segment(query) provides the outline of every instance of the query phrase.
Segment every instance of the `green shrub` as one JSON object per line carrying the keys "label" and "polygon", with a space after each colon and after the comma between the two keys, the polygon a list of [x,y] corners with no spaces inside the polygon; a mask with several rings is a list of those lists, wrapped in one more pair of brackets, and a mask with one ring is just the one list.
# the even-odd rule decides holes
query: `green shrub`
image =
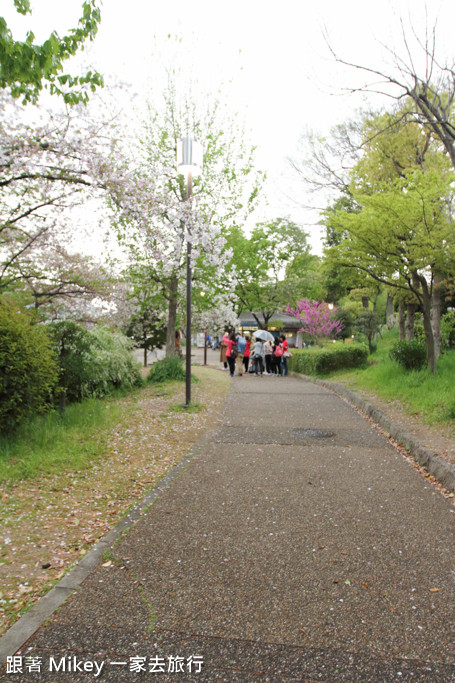
{"label": "green shrub", "polygon": [[[167,357],[162,360],[156,362],[151,368],[147,376],[147,381],[154,383],[163,383],[169,381],[185,381],[186,377],[186,371],[184,365],[184,359],[176,355],[176,356]],[[194,375],[190,375],[193,382],[198,382],[199,380]]]}
{"label": "green shrub", "polygon": [[396,362],[406,370],[420,370],[426,365],[427,359],[426,348],[420,341],[416,340],[408,341],[400,340],[394,344],[389,353],[390,359]]}
{"label": "green shrub", "polygon": [[288,359],[288,366],[290,370],[298,373],[310,375],[323,375],[340,369],[360,367],[366,364],[368,356],[368,350],[363,346],[357,345],[351,344],[331,346],[323,348],[314,347],[309,349],[295,350],[292,351],[292,357]]}
{"label": "green shrub", "polygon": [[186,372],[183,366],[183,358],[176,356],[167,357],[153,364],[147,376],[147,381],[154,383],[162,383],[168,381],[185,381],[186,377]]}
{"label": "green shrub", "polygon": [[129,388],[135,386],[141,386],[143,383],[138,364],[134,359],[133,354],[134,342],[126,337],[123,333],[113,332],[105,327],[98,327],[91,334],[93,346],[90,367],[92,377],[90,383],[91,395],[104,395],[110,392],[112,388]]}
{"label": "green shrub", "polygon": [[32,314],[4,300],[0,300],[0,432],[9,433],[26,417],[32,414],[45,412],[51,405],[53,391],[58,381],[58,365],[45,326],[37,324]]}
{"label": "green shrub", "polygon": [[90,332],[72,321],[62,321],[49,326],[59,360],[61,370],[60,381],[60,386],[66,393],[67,400],[71,402],[78,401],[88,397],[101,397],[120,387],[128,388],[142,384],[139,368],[132,355],[132,343],[124,334],[117,332],[113,332],[106,328],[98,328]]}
{"label": "green shrub", "polygon": [[90,333],[73,321],[62,321],[49,325],[49,332],[52,338],[60,367],[59,387],[65,391],[68,402],[79,401],[90,394],[89,390],[91,370],[90,365],[93,343]]}

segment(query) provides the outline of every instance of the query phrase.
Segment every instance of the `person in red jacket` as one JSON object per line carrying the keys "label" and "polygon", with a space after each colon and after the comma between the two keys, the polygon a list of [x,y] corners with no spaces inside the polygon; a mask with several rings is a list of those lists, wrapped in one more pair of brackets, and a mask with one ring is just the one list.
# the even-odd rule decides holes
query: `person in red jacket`
{"label": "person in red jacket", "polygon": [[243,354],[243,362],[245,370],[245,373],[248,373],[250,354],[251,343],[250,339],[247,335],[245,338],[246,342],[246,347]]}
{"label": "person in red jacket", "polygon": [[281,357],[281,376],[287,376],[288,372],[287,359],[289,351],[289,345],[284,334],[281,337],[281,346],[283,350],[283,353]]}

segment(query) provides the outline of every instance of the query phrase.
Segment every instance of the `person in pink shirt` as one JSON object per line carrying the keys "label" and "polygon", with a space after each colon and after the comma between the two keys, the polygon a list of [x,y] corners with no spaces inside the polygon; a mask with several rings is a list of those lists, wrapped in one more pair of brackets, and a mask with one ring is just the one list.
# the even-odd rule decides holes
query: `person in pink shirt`
{"label": "person in pink shirt", "polygon": [[226,342],[227,346],[226,353],[226,359],[228,363],[230,372],[230,376],[233,377],[235,373],[235,361],[237,354],[237,346],[235,334],[234,333],[229,336]]}

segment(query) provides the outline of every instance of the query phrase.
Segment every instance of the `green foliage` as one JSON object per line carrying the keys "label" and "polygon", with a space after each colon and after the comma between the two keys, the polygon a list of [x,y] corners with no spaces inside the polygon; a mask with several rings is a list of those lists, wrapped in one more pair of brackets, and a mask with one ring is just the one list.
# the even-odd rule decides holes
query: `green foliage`
{"label": "green foliage", "polygon": [[45,327],[37,324],[33,315],[2,299],[0,303],[0,432],[9,433],[27,416],[46,411],[51,404],[52,392],[58,380],[58,366]]}
{"label": "green foliage", "polygon": [[407,370],[420,370],[426,365],[427,359],[426,349],[424,345],[417,340],[408,341],[402,340],[398,340],[391,349],[389,355],[390,359],[396,362]]}
{"label": "green foliage", "polygon": [[[455,348],[455,310],[449,310],[441,316],[441,352],[446,352]],[[415,315],[415,324],[414,326],[415,338],[425,344],[425,334],[423,325],[422,314],[417,312]]]}
{"label": "green foliage", "polygon": [[[362,155],[350,173],[349,192],[355,204],[355,212],[340,205],[326,212],[325,223],[332,239],[327,240],[326,258],[337,271],[346,269],[359,272],[366,278],[365,283],[372,280],[407,294],[420,305],[425,317],[429,322],[431,297],[428,284],[430,276],[452,280],[454,275],[455,249],[450,214],[447,208],[453,197],[453,169],[433,131],[409,120],[409,101],[392,112],[379,116],[366,118],[362,123]],[[432,370],[436,371],[435,341],[427,325],[427,360]]]}
{"label": "green foliage", "polygon": [[288,359],[288,366],[290,370],[299,373],[309,375],[322,375],[345,368],[356,368],[366,365],[368,354],[366,347],[359,345],[351,344],[343,345],[339,344],[322,348],[313,347],[308,349],[297,350],[293,350],[292,357]]}
{"label": "green foliage", "polygon": [[[25,41],[15,41],[3,17],[0,17],[0,88],[10,87],[13,97],[23,97],[23,103],[30,102],[36,103],[43,87],[49,87],[50,93],[62,96],[65,102],[70,105],[88,101],[88,95],[84,89],[87,84],[92,91],[103,84],[103,80],[99,73],[90,71],[83,76],[73,76],[63,73],[63,62],[75,54],[83,45],[86,40],[93,40],[97,31],[101,16],[95,0],[85,0],[82,5],[83,14],[79,21],[78,28],[70,30],[68,35],[61,37],[54,31],[41,45],[36,45],[34,33],[29,32]],[[17,12],[24,15],[31,12],[29,0],[14,0]]]}
{"label": "green foliage", "polygon": [[185,369],[183,363],[183,359],[178,356],[170,356],[154,363],[147,376],[147,381],[154,383],[163,383],[169,381],[185,381],[186,377]]}
{"label": "green foliage", "polygon": [[138,367],[132,356],[132,342],[119,332],[113,332],[105,328],[97,328],[91,333],[72,321],[63,321],[50,325],[50,331],[59,360],[61,371],[59,384],[61,389],[65,391],[68,402],[79,401],[87,397],[101,397],[120,387],[127,388],[140,385],[142,381]]}
{"label": "green foliage", "polygon": [[[238,226],[233,227],[226,235],[227,247],[232,249],[233,253],[230,265],[235,267],[237,284],[235,290],[243,310],[262,313],[257,324],[267,326],[275,314],[282,312],[289,301],[300,297],[316,298],[317,293],[323,293],[323,288],[320,282],[318,257],[311,254],[308,242],[308,235],[301,226],[285,218],[278,218],[267,223],[258,223],[248,238]],[[283,280],[283,270],[287,273]]]}

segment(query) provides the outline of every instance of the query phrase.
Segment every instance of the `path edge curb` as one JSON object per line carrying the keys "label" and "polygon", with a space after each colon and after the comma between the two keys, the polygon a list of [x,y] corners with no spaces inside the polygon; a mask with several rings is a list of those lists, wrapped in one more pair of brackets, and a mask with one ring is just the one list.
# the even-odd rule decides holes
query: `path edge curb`
{"label": "path edge curb", "polygon": [[434,451],[421,445],[416,439],[396,424],[383,412],[351,390],[339,383],[327,380],[323,380],[298,373],[292,371],[292,376],[324,387],[349,401],[387,432],[390,437],[404,448],[418,464],[426,468],[431,475],[446,489],[450,492],[455,492],[455,467],[443,459]]}

